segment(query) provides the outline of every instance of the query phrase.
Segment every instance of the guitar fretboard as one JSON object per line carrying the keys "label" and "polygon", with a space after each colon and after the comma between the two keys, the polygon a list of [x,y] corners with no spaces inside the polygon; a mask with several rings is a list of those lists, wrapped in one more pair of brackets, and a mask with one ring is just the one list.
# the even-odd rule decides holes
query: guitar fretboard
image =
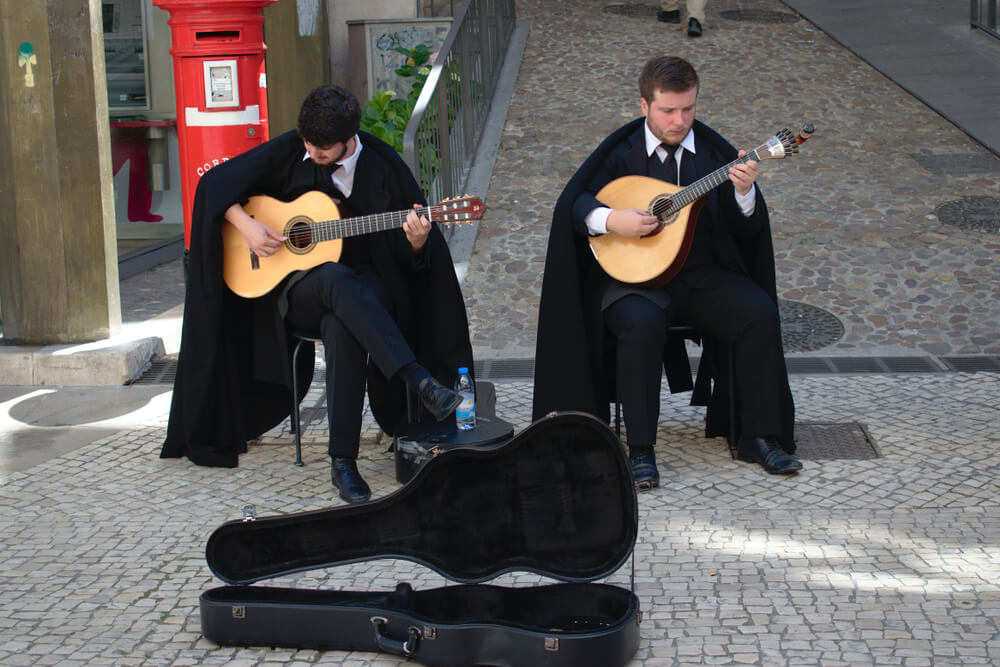
{"label": "guitar fretboard", "polygon": [[728,172],[733,165],[742,164],[752,160],[760,162],[758,151],[767,145],[749,151],[746,155],[731,162],[671,195],[668,200],[663,200],[654,205],[652,213],[663,221],[678,211],[729,180]]}
{"label": "guitar fretboard", "polygon": [[[346,238],[402,227],[410,210],[396,211],[332,220],[309,222],[307,230],[301,230],[301,234],[308,235],[312,241],[317,242]],[[412,209],[432,220],[439,220],[444,216],[440,216],[441,206],[427,206],[416,209]],[[297,227],[292,227],[290,240],[294,245],[297,235]]]}

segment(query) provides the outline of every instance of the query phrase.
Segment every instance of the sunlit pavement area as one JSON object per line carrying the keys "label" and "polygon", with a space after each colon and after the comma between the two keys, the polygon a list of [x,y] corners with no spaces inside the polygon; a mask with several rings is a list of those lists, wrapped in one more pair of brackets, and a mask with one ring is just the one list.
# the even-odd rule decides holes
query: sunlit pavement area
{"label": "sunlit pavement area", "polygon": [[[854,424],[866,433],[878,457],[861,459],[804,458],[804,472],[792,477],[769,477],[757,466],[731,460],[722,440],[701,438],[702,414],[679,395],[666,400],[656,452],[663,486],[639,496],[639,536],[635,549],[635,587],[643,612],[640,648],[632,664],[995,664],[1000,661],[1000,515],[996,424],[1000,423],[999,374],[946,373],[913,375],[795,376],[792,382],[802,424]],[[130,424],[111,414],[75,426],[90,431],[94,441],[3,477],[0,623],[2,664],[298,664],[403,665],[406,661],[386,655],[219,647],[201,637],[198,596],[217,584],[203,559],[206,537],[223,521],[240,518],[246,505],[255,505],[259,517],[340,505],[330,485],[324,421],[306,427],[305,467],[295,467],[291,436],[280,428],[251,449],[236,470],[201,469],[182,460],[159,460],[169,394],[150,393]],[[382,560],[298,574],[266,583],[284,586],[389,591],[401,580],[421,589],[449,583],[424,567],[406,561]],[[360,467],[378,499],[398,489],[392,455],[372,423],[367,424]],[[498,411],[521,430],[530,422],[530,382],[497,382]],[[20,430],[24,441],[55,448],[72,415],[62,423],[41,423]],[[51,395],[5,396],[7,418],[43,413]],[[546,582],[537,575],[510,574],[492,583],[529,586]],[[606,581],[630,587],[632,564],[627,564]],[[322,400],[316,385],[306,404]]]}

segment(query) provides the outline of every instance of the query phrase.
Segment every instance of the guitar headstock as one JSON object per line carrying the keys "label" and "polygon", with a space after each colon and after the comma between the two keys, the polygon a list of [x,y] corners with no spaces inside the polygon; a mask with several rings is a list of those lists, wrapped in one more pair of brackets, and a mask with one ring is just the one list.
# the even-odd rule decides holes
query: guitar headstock
{"label": "guitar headstock", "polygon": [[747,158],[761,160],[783,158],[798,153],[798,147],[812,135],[816,128],[811,124],[806,124],[798,136],[793,136],[790,130],[785,127],[761,146],[747,153]]}
{"label": "guitar headstock", "polygon": [[445,199],[431,209],[431,218],[438,223],[447,225],[468,223],[481,219],[486,210],[485,205],[479,197],[465,195],[465,196]]}

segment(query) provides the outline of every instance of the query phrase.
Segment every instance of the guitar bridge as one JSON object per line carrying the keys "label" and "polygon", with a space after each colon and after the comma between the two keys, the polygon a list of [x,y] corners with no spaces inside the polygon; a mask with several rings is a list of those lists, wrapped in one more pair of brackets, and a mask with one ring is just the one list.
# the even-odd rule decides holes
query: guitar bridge
{"label": "guitar bridge", "polygon": [[259,257],[251,250],[250,252],[251,264],[251,270],[258,270],[260,267]]}

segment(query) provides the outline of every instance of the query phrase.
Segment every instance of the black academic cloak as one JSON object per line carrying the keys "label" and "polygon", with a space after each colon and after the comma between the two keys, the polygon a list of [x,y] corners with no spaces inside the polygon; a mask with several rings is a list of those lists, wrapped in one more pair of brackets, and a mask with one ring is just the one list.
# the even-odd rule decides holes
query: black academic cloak
{"label": "black academic cloak", "polygon": [[[182,336],[166,439],[160,455],[165,458],[185,456],[198,465],[235,467],[248,442],[280,423],[292,411],[291,352],[295,341],[279,312],[283,284],[264,297],[249,300],[236,295],[223,283],[221,230],[225,211],[235,202],[245,203],[251,195],[266,195],[288,202],[311,190],[320,190],[342,200],[326,173],[305,156],[304,144],[292,130],[211,169],[200,179],[194,201]],[[390,299],[390,310],[417,358],[441,382],[450,384],[459,365],[473,367],[465,308],[448,246],[435,223],[422,254],[414,255],[401,228],[345,240],[344,257],[352,246],[351,256],[365,258],[381,279]],[[408,167],[391,147],[370,134],[360,132],[363,149],[356,167],[353,191],[343,215],[361,215],[410,209],[413,203],[426,203]],[[391,435],[406,421],[406,394],[402,381],[385,379],[370,362],[368,374],[368,399],[379,425]],[[311,380],[313,364],[312,349],[300,355],[300,397]]]}
{"label": "black academic cloak", "polygon": [[[533,420],[554,411],[581,410],[608,421],[610,404],[616,399],[612,337],[606,335],[599,299],[609,279],[594,258],[583,225],[574,221],[573,208],[580,195],[597,192],[594,185],[628,173],[640,173],[637,160],[646,160],[643,125],[646,118],[640,116],[609,135],[590,155],[566,185],[555,205],[547,250],[540,302],[534,374]],[[730,232],[730,225],[717,223],[727,212],[719,197],[732,197],[732,184],[726,183],[706,195],[706,203],[699,215],[699,220],[711,219],[714,256],[722,267],[750,276],[777,304],[774,258],[768,213],[758,186],[755,215],[755,234],[738,236]],[[703,339],[703,353],[696,382],[692,384],[690,366],[683,339],[671,337],[664,348],[664,367],[671,392],[693,390],[691,404],[707,405],[706,437],[724,436],[729,434],[728,394],[725,350],[708,338]],[[699,174],[708,173],[736,159],[739,151],[704,123],[695,120]],[[794,408],[785,370],[785,383],[780,400],[784,426],[780,441],[785,450],[794,451],[793,428]]]}

